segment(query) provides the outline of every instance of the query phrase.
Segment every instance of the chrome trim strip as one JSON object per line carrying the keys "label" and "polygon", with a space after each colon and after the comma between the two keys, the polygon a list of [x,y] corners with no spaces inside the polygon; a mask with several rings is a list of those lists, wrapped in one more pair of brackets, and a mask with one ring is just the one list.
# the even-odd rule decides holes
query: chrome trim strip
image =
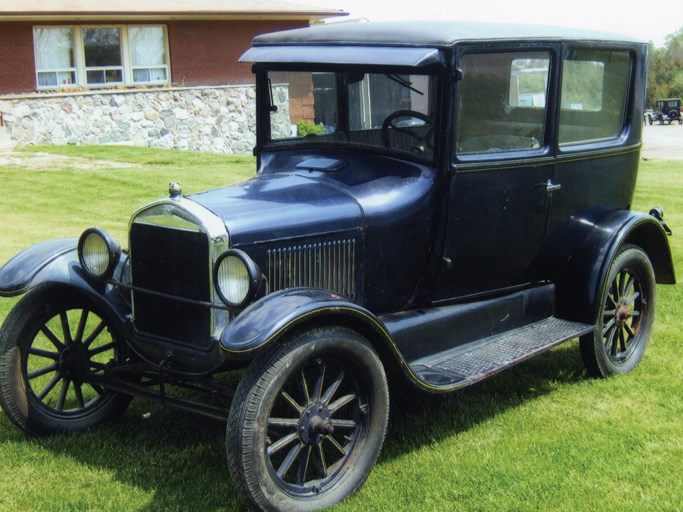
{"label": "chrome trim strip", "polygon": [[175,199],[164,199],[151,203],[140,208],[134,212],[129,223],[129,232],[132,224],[139,216],[148,211],[154,209],[161,208],[161,213],[170,212],[174,210],[187,212],[194,220],[199,225],[205,228],[206,232],[213,241],[220,238],[225,237],[226,250],[229,243],[229,235],[223,219],[217,216],[212,212],[199,204],[187,198],[182,197]]}

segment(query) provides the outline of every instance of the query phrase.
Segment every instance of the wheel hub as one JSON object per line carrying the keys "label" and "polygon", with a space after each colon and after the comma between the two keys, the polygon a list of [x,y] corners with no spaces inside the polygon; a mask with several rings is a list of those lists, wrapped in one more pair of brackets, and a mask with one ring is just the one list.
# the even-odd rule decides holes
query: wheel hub
{"label": "wheel hub", "polygon": [[306,409],[301,416],[299,428],[299,433],[302,441],[311,446],[319,444],[326,436],[330,435],[334,432],[334,428],[331,422],[327,407],[321,404],[314,404]]}
{"label": "wheel hub", "polygon": [[78,380],[82,380],[89,370],[89,360],[85,349],[84,349],[79,345],[69,345],[61,352],[59,360],[59,367],[65,377]]}
{"label": "wheel hub", "polygon": [[628,304],[620,303],[617,308],[615,317],[617,325],[621,327],[633,316],[633,312]]}

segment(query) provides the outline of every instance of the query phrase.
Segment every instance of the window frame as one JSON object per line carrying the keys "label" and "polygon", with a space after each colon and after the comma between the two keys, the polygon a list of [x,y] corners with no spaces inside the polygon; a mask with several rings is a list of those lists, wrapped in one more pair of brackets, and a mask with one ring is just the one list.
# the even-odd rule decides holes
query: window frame
{"label": "window frame", "polygon": [[[149,85],[166,84],[171,82],[170,54],[169,47],[169,42],[167,26],[163,24],[129,24],[125,26],[126,34],[126,42],[128,59],[123,59],[129,64],[129,69],[128,76],[131,78],[130,83],[134,85],[138,84],[145,85]],[[162,28],[164,44],[164,54],[166,62],[164,64],[149,66],[137,66],[133,65],[133,55],[132,57],[133,47],[129,35],[129,28]],[[146,69],[150,70],[164,68],[166,76],[166,80],[135,81],[134,71],[141,69]]]}
{"label": "window frame", "polygon": [[[568,154],[594,148],[611,147],[621,145],[628,135],[629,127],[628,117],[633,99],[633,84],[635,79],[636,55],[633,48],[619,45],[602,45],[598,46],[577,44],[566,44],[563,50],[561,59],[559,63],[559,79],[557,113],[557,128],[556,133],[558,153]],[[567,56],[574,52],[607,53],[613,52],[627,54],[629,66],[625,84],[621,114],[615,135],[607,137],[601,137],[565,142],[561,142],[562,118],[563,107],[562,102],[562,94],[565,78],[565,63],[568,59]],[[600,113],[603,109],[593,112]]]}
{"label": "window frame", "polygon": [[[135,87],[170,84],[172,80],[169,45],[168,29],[167,25],[158,23],[152,24],[137,23],[131,24],[118,24],[96,23],[97,24],[59,25],[32,25],[32,33],[35,34],[35,29],[71,29],[72,37],[75,67],[64,71],[74,72],[75,79],[73,83],[41,86],[38,79],[39,73],[52,72],[57,72],[61,70],[47,69],[39,69],[34,59],[34,73],[37,91],[51,91],[79,87],[86,87],[90,89],[104,89],[118,86]],[[86,66],[85,59],[84,30],[93,28],[115,28],[119,30],[120,36],[121,66],[100,66],[90,67]],[[132,49],[128,31],[130,27],[143,28],[161,28],[163,32],[165,64],[151,66],[133,66]],[[120,69],[122,74],[122,81],[102,83],[87,83],[87,73],[92,70],[105,72],[110,69]],[[155,69],[158,68],[165,68],[166,80],[135,81],[133,72],[137,69]],[[34,55],[37,51],[35,35],[33,35]]]}
{"label": "window frame", "polygon": [[[125,60],[124,56],[126,52],[127,32],[122,25],[111,25],[98,24],[94,25],[80,25],[80,41],[79,41],[82,51],[83,81],[82,85],[86,87],[95,88],[109,87],[126,84],[127,75],[125,65]],[[117,29],[119,32],[119,46],[121,65],[105,66],[87,66],[85,51],[85,31],[91,29]],[[93,71],[102,72],[105,82],[88,83],[88,73]],[[107,82],[106,80],[106,71],[121,70],[121,81]]]}
{"label": "window frame", "polygon": [[546,87],[545,105],[543,109],[543,122],[542,126],[543,142],[537,148],[506,150],[495,152],[459,152],[457,142],[460,131],[460,97],[463,92],[462,75],[456,79],[453,103],[453,111],[452,116],[454,129],[451,139],[451,153],[450,160],[453,165],[491,161],[520,160],[549,156],[553,150],[554,140],[554,112],[558,90],[557,72],[562,55],[561,44],[554,42],[539,42],[520,44],[495,43],[485,44],[467,44],[459,45],[455,54],[455,69],[458,74],[462,74],[461,63],[464,57],[473,55],[512,54],[546,54],[548,58],[548,71]]}
{"label": "window frame", "polygon": [[[263,100],[257,102],[257,152],[272,151],[303,148],[332,147],[367,151],[379,154],[389,154],[397,158],[435,165],[439,158],[441,143],[436,136],[430,156],[419,155],[408,151],[362,142],[343,140],[324,140],[320,137],[308,140],[304,137],[295,136],[272,139],[272,111],[269,107],[271,99],[271,85],[273,89],[281,83],[277,80],[271,80],[273,73],[331,73],[336,74],[355,73],[384,75],[389,74],[431,77],[435,82],[431,86],[429,94],[434,106],[434,114],[433,125],[437,134],[444,117],[439,106],[443,104],[442,99],[445,77],[440,68],[432,66],[420,68],[401,66],[359,66],[299,63],[268,63],[264,65],[256,65],[256,80],[257,96]],[[348,91],[341,92],[337,89],[337,104],[338,126],[351,133],[375,130],[381,134],[381,126],[370,129],[349,129]]]}
{"label": "window frame", "polygon": [[[78,85],[78,66],[79,58],[75,30],[73,26],[63,25],[53,25],[49,26],[32,26],[34,62],[34,67],[36,86],[38,90],[50,90],[57,89],[64,86],[68,86],[72,87]],[[73,66],[66,68],[38,68],[37,61],[37,49],[35,35],[35,29],[67,29],[71,30],[71,34]],[[75,80],[69,84],[60,84],[58,77],[55,85],[41,86],[39,76],[42,73],[53,73],[57,75],[64,72],[72,72]]]}

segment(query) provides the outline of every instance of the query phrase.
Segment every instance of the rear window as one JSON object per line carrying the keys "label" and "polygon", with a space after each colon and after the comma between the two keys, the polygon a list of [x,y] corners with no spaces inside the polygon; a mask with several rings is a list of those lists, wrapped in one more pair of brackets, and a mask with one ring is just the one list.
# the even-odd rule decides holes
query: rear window
{"label": "rear window", "polygon": [[610,51],[582,50],[569,52],[563,63],[561,105],[559,136],[559,145],[568,145],[617,139],[623,130],[628,87],[632,65],[630,52],[620,51]]}

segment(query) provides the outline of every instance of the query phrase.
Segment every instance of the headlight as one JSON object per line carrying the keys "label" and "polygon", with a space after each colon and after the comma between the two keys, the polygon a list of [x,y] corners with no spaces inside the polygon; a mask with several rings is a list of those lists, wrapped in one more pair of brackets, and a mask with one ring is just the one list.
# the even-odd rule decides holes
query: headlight
{"label": "headlight", "polygon": [[81,235],[78,245],[78,254],[81,265],[86,272],[92,277],[99,280],[105,280],[111,277],[121,254],[121,249],[119,243],[104,231],[98,228],[89,228]]}
{"label": "headlight", "polygon": [[240,309],[252,300],[261,283],[262,275],[257,265],[242,250],[231,249],[220,256],[215,265],[215,279],[216,289],[222,301],[231,308]]}

